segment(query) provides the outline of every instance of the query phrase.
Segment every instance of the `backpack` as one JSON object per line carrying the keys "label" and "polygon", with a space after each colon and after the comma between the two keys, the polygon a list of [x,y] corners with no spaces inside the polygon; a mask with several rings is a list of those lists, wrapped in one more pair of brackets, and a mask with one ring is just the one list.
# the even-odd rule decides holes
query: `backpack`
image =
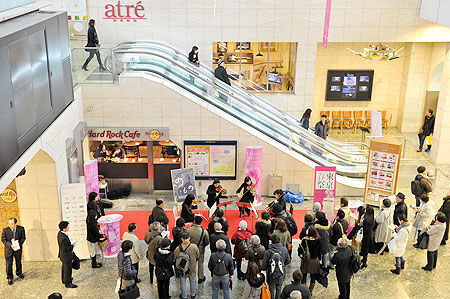
{"label": "backpack", "polygon": [[281,259],[281,255],[280,253],[276,251],[270,250],[272,253],[269,259],[269,266],[267,271],[268,279],[269,280],[277,279],[284,276],[284,265],[282,260]]}
{"label": "backpack", "polygon": [[292,238],[296,233],[297,235],[298,229],[296,223],[293,217],[289,215],[286,217],[281,218],[285,221],[289,232]]}
{"label": "backpack", "polygon": [[239,253],[242,253],[240,254],[245,255],[247,252],[250,246],[250,243],[248,239],[243,239],[245,240],[241,240],[238,244],[238,249]]}
{"label": "backpack", "polygon": [[350,270],[352,274],[355,274],[360,270],[361,266],[361,261],[360,257],[355,251],[353,248],[351,248],[352,252],[352,254],[350,258],[349,263]]}
{"label": "backpack", "polygon": [[224,258],[226,255],[225,251],[222,257],[223,258],[218,258],[212,270],[212,274],[216,276],[223,276],[227,274],[228,273],[227,268],[224,261]]}
{"label": "backpack", "polygon": [[189,244],[184,251],[182,245],[179,246],[180,252],[178,256],[176,257],[175,262],[175,272],[178,277],[181,277],[186,275],[189,271],[190,262],[190,258],[186,251],[189,247],[192,244]]}
{"label": "backpack", "polygon": [[411,193],[416,196],[419,196],[423,194],[424,192],[424,187],[421,182],[421,180],[423,177],[419,175],[418,174],[412,182],[411,180]]}

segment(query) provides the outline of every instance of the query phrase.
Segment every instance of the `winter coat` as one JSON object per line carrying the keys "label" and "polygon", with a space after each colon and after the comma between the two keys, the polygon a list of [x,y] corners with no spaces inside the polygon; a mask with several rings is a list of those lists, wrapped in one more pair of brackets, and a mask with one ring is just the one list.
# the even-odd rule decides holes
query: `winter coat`
{"label": "winter coat", "polygon": [[215,77],[220,80],[229,85],[231,85],[231,83],[228,76],[226,69],[222,66],[218,66],[215,70],[214,73]]}
{"label": "winter coat", "polygon": [[187,274],[182,277],[188,278],[192,278],[196,276],[197,274],[197,262],[200,256],[199,251],[197,245],[194,244],[187,240],[175,248],[173,256],[174,262],[180,253],[180,246],[182,246],[183,250],[189,257],[190,262]]}
{"label": "winter coat", "polygon": [[430,200],[426,203],[421,203],[419,207],[419,211],[416,216],[417,217],[421,217],[421,221],[420,223],[419,230],[425,230],[427,226],[431,223],[434,213],[434,211],[433,206],[434,202]]}
{"label": "winter coat", "polygon": [[330,242],[329,235],[330,223],[325,218],[326,224],[327,225],[322,225],[318,223],[317,223],[314,225],[316,229],[317,229],[320,236],[320,252],[323,256],[323,254],[327,254]]}
{"label": "winter coat", "polygon": [[[310,239],[307,237],[301,241],[301,243],[298,248],[298,252],[299,256],[304,256],[301,260],[301,265],[300,269],[303,274],[309,273],[314,274],[320,274],[320,267],[319,260],[321,257],[321,247],[320,240],[316,239]],[[306,250],[310,251],[309,252],[309,256],[310,257],[306,258]]]}
{"label": "winter coat", "polygon": [[328,135],[329,129],[329,125],[326,121],[324,125],[321,120],[315,125],[315,134],[320,137],[324,139],[326,139]]}
{"label": "winter coat", "polygon": [[291,298],[290,295],[293,291],[297,290],[301,292],[302,296],[302,299],[310,299],[311,297],[310,291],[308,287],[300,282],[292,282],[291,284],[285,285],[281,293],[280,298],[281,299],[287,299]]}
{"label": "winter coat", "polygon": [[96,243],[97,242],[103,237],[99,230],[97,223],[88,223],[86,227],[87,229],[87,241],[88,241],[92,243]]}
{"label": "winter coat", "polygon": [[301,127],[305,128],[307,131],[309,128],[310,119],[308,118],[302,117],[300,121],[300,123]]}
{"label": "winter coat", "polygon": [[302,239],[306,236],[307,231],[310,226],[314,226],[315,222],[316,221],[311,221],[313,222],[305,222],[305,224],[300,233],[299,238]]}
{"label": "winter coat", "polygon": [[336,270],[335,268],[337,281],[341,283],[346,283],[350,281],[352,276],[352,273],[349,266],[350,259],[353,253],[353,249],[349,246],[347,246],[343,248],[337,246],[337,251],[331,259],[331,263],[335,265],[336,265]]}
{"label": "winter coat", "polygon": [[439,210],[441,212],[445,214],[447,218],[446,227],[446,228],[443,240],[446,241],[448,240],[449,227],[450,217],[450,196],[447,196],[443,198],[444,201],[442,205]]}
{"label": "winter coat", "polygon": [[152,232],[147,232],[144,239],[146,243],[146,244],[148,244],[147,256],[147,260],[148,258],[150,264],[155,265],[156,263],[154,256],[157,248],[158,248],[163,238],[160,233],[161,232],[155,231],[150,231]]}
{"label": "winter coat", "polygon": [[341,238],[343,234],[346,235],[348,230],[348,222],[344,219],[340,219],[339,221],[337,218],[334,222],[333,226],[331,227],[330,236],[330,244],[334,246],[337,246],[337,241]]}
{"label": "winter coat", "polygon": [[190,51],[192,52],[189,52],[188,58],[191,63],[198,63],[199,61],[198,57],[198,53],[195,53],[194,51]]}
{"label": "winter coat", "polygon": [[430,227],[431,228],[427,230],[427,234],[429,235],[429,240],[427,250],[431,252],[438,250],[438,249],[443,238],[445,232],[446,224],[444,223],[436,223]]}
{"label": "winter coat", "polygon": [[208,230],[209,236],[213,234],[215,232],[214,228],[214,224],[217,222],[219,222],[222,226],[222,230],[227,236],[228,228],[228,222],[225,217],[218,218],[220,217],[214,217],[212,221],[210,222],[208,226]]}
{"label": "winter coat", "polygon": [[126,232],[123,234],[122,241],[129,240],[133,242],[133,248],[129,251],[131,258],[133,264],[134,264],[138,263],[140,259],[144,257],[144,253],[142,247],[141,249],[139,238],[138,240],[137,236],[133,233]]}
{"label": "winter coat", "polygon": [[374,250],[374,229],[375,223],[373,219],[365,218],[367,217],[363,216],[363,221],[362,225],[363,233],[363,237],[361,243],[361,248],[360,255],[363,256],[368,255],[368,254],[373,252]]}
{"label": "winter coat", "polygon": [[400,216],[400,215],[404,214],[406,217],[407,219],[407,213],[408,211],[406,203],[403,201],[399,203],[398,202],[395,206],[394,215],[394,220],[393,220],[395,225],[399,226],[400,224],[398,219]]}
{"label": "winter coat", "polygon": [[408,240],[409,234],[411,230],[411,226],[409,223],[405,223],[400,226],[398,231],[397,233],[393,232],[393,239],[390,241],[388,245],[389,251],[394,257],[401,257],[404,255]]}
{"label": "winter coat", "polygon": [[273,235],[277,235],[280,239],[280,243],[284,246],[287,246],[287,242],[290,242],[288,243],[292,244],[292,239],[290,235],[289,231],[282,232],[278,230],[275,230],[273,234]]}
{"label": "winter coat", "polygon": [[149,216],[148,226],[149,225],[154,222],[157,221],[160,216],[164,219],[164,223],[166,226],[169,222],[168,216],[167,216],[165,212],[161,207],[156,206],[152,209],[152,213],[150,218]]}
{"label": "winter coat", "polygon": [[422,186],[423,191],[422,194],[416,195],[416,197],[419,197],[424,194],[427,194],[433,190],[432,185],[430,180],[422,174],[417,174],[414,179],[415,181],[419,181]]}
{"label": "winter coat", "polygon": [[195,214],[193,213],[191,208],[186,204],[182,204],[182,210],[180,216],[180,217],[184,219],[186,223],[190,223],[194,221]]}
{"label": "winter coat", "polygon": [[195,224],[186,230],[189,232],[190,240],[192,243],[197,245],[199,249],[200,254],[203,255],[205,252],[205,247],[209,245],[209,236],[208,231],[201,226],[202,225]]}
{"label": "winter coat", "polygon": [[98,37],[97,34],[96,30],[94,26],[89,26],[88,31],[88,39],[87,43],[85,47],[98,47],[99,45]]}
{"label": "winter coat", "polygon": [[424,122],[421,129],[422,129],[422,133],[427,136],[434,132],[434,128],[435,120],[435,116],[433,115],[432,114],[430,118],[427,114],[424,119]]}
{"label": "winter coat", "polygon": [[219,251],[212,253],[208,263],[208,268],[211,272],[211,275],[215,265],[217,264],[219,259],[224,261],[229,276],[232,276],[234,271],[234,263],[232,258],[230,254],[223,251]]}
{"label": "winter coat", "polygon": [[391,240],[392,236],[393,224],[393,216],[394,210],[392,205],[391,207],[387,208],[383,208],[382,210],[376,218],[376,222],[378,223],[375,233],[375,242],[378,243],[387,243]]}
{"label": "winter coat", "polygon": [[250,239],[253,234],[253,233],[247,230],[240,230],[240,229],[232,236],[231,241],[231,243],[235,245],[234,248],[234,252],[233,257],[236,259],[241,259],[245,257],[245,252],[244,254],[239,251],[239,246],[238,246],[241,241],[247,239],[250,241]]}
{"label": "winter coat", "polygon": [[[269,245],[269,249],[265,252],[264,257],[262,264],[261,270],[267,270],[270,266],[269,262],[274,252],[278,252],[280,255],[284,266],[290,264],[291,260],[287,248],[285,247],[280,243],[277,243]],[[270,278],[267,279],[268,284],[275,283],[275,284],[279,284],[283,282],[286,275],[286,273],[285,268],[283,272],[285,274],[284,275],[275,279],[274,281],[270,281]]]}
{"label": "winter coat", "polygon": [[170,250],[173,252],[177,246],[181,245],[182,241],[181,238],[181,234],[187,229],[184,227],[174,227],[172,231],[173,239],[173,241],[170,246]]}
{"label": "winter coat", "polygon": [[129,254],[124,254],[121,250],[118,254],[118,276],[124,280],[131,280],[135,278],[137,274],[137,270],[133,267],[131,257]]}
{"label": "winter coat", "polygon": [[164,280],[171,277],[175,275],[174,273],[173,264],[174,264],[173,259],[173,254],[170,250],[166,250],[161,248],[158,248],[155,253],[154,257],[155,261],[155,273],[157,280]]}
{"label": "winter coat", "polygon": [[261,245],[263,245],[266,250],[269,246],[270,234],[271,224],[270,220],[268,220],[258,219],[255,225],[255,230],[256,230],[255,234],[259,236]]}
{"label": "winter coat", "polygon": [[249,249],[245,255],[245,259],[249,261],[250,262],[254,262],[258,264],[260,266],[262,265],[262,261],[264,257],[266,250],[264,246],[260,244],[256,245],[252,245]]}
{"label": "winter coat", "polygon": [[216,252],[217,250],[216,246],[216,242],[220,239],[224,240],[226,244],[226,247],[225,252],[232,254],[230,241],[228,237],[225,235],[223,231],[218,231],[216,232],[210,236],[210,248],[211,252]]}

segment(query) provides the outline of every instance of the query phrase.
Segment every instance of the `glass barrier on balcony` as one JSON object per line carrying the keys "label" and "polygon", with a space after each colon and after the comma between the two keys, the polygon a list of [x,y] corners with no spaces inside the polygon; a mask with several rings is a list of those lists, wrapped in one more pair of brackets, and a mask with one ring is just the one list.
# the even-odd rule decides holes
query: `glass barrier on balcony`
{"label": "glass barrier on balcony", "polygon": [[[72,48],[71,53],[72,61],[72,65],[73,85],[75,86],[82,83],[95,83],[93,84],[113,83],[112,73],[106,69],[101,69],[97,56],[98,54],[100,60],[103,65],[104,58],[111,54],[112,48],[86,48],[82,47],[80,48]],[[86,69],[83,69],[83,65],[85,64],[91,53],[94,55],[86,67]]]}

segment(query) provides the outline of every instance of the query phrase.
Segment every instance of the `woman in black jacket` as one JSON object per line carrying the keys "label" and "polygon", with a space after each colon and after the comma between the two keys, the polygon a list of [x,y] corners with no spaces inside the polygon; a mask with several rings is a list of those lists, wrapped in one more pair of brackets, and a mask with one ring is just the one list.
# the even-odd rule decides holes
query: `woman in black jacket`
{"label": "woman in black jacket", "polygon": [[255,230],[256,230],[255,234],[259,236],[261,245],[263,245],[266,250],[268,250],[269,246],[269,241],[271,237],[271,232],[270,234],[271,226],[270,216],[268,212],[262,212],[260,220],[259,218],[255,224]]}
{"label": "woman in black jacket", "polygon": [[[253,203],[255,194],[254,195],[256,188],[255,190],[254,185],[250,177],[246,176],[248,177],[245,177],[244,181],[241,185],[237,190],[236,193],[237,193],[240,200],[238,201],[240,202]],[[250,215],[250,209],[248,208],[239,208],[240,212],[240,216],[241,218],[245,211],[249,217]],[[242,189],[242,196],[240,193]]]}
{"label": "woman in black jacket", "polygon": [[300,246],[298,248],[298,253],[301,259],[301,265],[300,269],[303,275],[302,283],[306,285],[307,273],[311,274],[310,275],[310,284],[309,289],[312,296],[315,282],[318,278],[320,274],[321,245],[320,240],[320,236],[317,230],[314,226],[310,226],[307,231],[307,236],[301,240]]}
{"label": "woman in black jacket", "polygon": [[170,251],[170,247],[171,243],[169,239],[165,238],[161,242],[160,246],[157,249],[154,256],[156,264],[155,265],[155,274],[157,279],[158,293],[160,299],[170,299],[169,292],[170,278],[174,276],[173,263],[173,252]]}
{"label": "woman in black jacket", "polygon": [[300,121],[300,125],[307,130],[309,129],[310,119],[312,110],[309,108],[307,109],[306,109]]}
{"label": "woman in black jacket", "polygon": [[372,206],[367,206],[363,219],[362,223],[363,235],[360,254],[363,257],[361,262],[362,262],[361,268],[367,267],[367,257],[369,253],[373,253],[374,249],[374,231],[375,223],[374,210]]}
{"label": "woman in black jacket", "polygon": [[192,194],[188,194],[185,199],[182,205],[182,209],[180,217],[184,219],[186,224],[187,223],[193,222],[195,215],[192,211],[192,207],[195,196]]}
{"label": "woman in black jacket", "polygon": [[189,57],[189,61],[197,66],[199,66],[198,52],[198,48],[197,46],[193,46],[191,51],[188,56]]}
{"label": "woman in black jacket", "polygon": [[86,219],[87,229],[87,238],[90,255],[91,259],[91,264],[92,268],[98,268],[102,267],[102,263],[96,263],[96,255],[98,254],[101,256],[103,256],[102,248],[98,245],[98,241],[104,236],[100,232],[96,218],[96,214],[93,210],[89,211]]}
{"label": "woman in black jacket", "polygon": [[324,213],[320,211],[316,213],[316,221],[314,225],[318,232],[320,237],[321,253],[321,257],[322,267],[324,268],[328,268],[328,263],[329,253],[328,253],[330,242],[329,235],[330,223],[327,219],[325,214]]}
{"label": "woman in black jacket", "polygon": [[[100,46],[99,43],[97,33],[95,27],[95,21],[96,20],[92,19],[89,22],[88,36],[88,41],[85,47],[89,47],[96,48]],[[90,52],[89,56],[86,60],[82,67],[83,70],[88,71],[87,66],[94,56],[95,55],[97,56],[97,60],[99,64],[99,68],[101,71],[106,70],[102,63],[99,50],[97,49],[86,49],[85,51]]]}
{"label": "woman in black jacket", "polygon": [[97,193],[95,192],[90,192],[88,197],[87,212],[94,211],[96,214],[96,220],[105,215],[104,209],[99,201],[99,198]]}
{"label": "woman in black jacket", "polygon": [[176,249],[175,248],[182,244],[182,242],[181,237],[184,231],[186,231],[185,224],[185,220],[181,217],[176,220],[176,226],[172,229],[173,241],[171,245],[170,244],[170,249],[172,252]]}

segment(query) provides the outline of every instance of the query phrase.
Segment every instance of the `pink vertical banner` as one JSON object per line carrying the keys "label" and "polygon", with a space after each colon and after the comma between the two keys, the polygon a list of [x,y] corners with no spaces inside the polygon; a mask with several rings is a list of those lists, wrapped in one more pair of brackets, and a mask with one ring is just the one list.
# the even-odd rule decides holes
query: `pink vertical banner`
{"label": "pink vertical banner", "polygon": [[95,192],[99,195],[99,190],[98,169],[98,164],[97,160],[91,160],[84,163],[84,175],[86,191],[87,201],[90,192]]}
{"label": "pink vertical banner", "polygon": [[100,230],[102,234],[106,235],[107,239],[107,243],[106,248],[103,248],[104,252],[103,252],[105,257],[114,257],[118,254],[121,249],[120,232],[120,222],[124,216],[120,214],[111,214],[100,217],[97,221],[100,225]]}
{"label": "pink vertical banner", "polygon": [[255,185],[258,194],[255,198],[258,206],[261,204],[261,190],[262,168],[262,147],[256,146],[251,146],[246,148],[245,163],[245,175],[250,177]]}
{"label": "pink vertical banner", "polygon": [[331,0],[327,0],[326,4],[326,8],[324,26],[323,41],[323,45],[325,48],[327,47],[329,31],[330,22],[331,10]]}
{"label": "pink vertical banner", "polygon": [[319,202],[323,206],[323,202],[324,198],[335,198],[336,194],[336,167],[331,167],[317,166],[315,167],[314,190],[314,198],[313,202]]}

